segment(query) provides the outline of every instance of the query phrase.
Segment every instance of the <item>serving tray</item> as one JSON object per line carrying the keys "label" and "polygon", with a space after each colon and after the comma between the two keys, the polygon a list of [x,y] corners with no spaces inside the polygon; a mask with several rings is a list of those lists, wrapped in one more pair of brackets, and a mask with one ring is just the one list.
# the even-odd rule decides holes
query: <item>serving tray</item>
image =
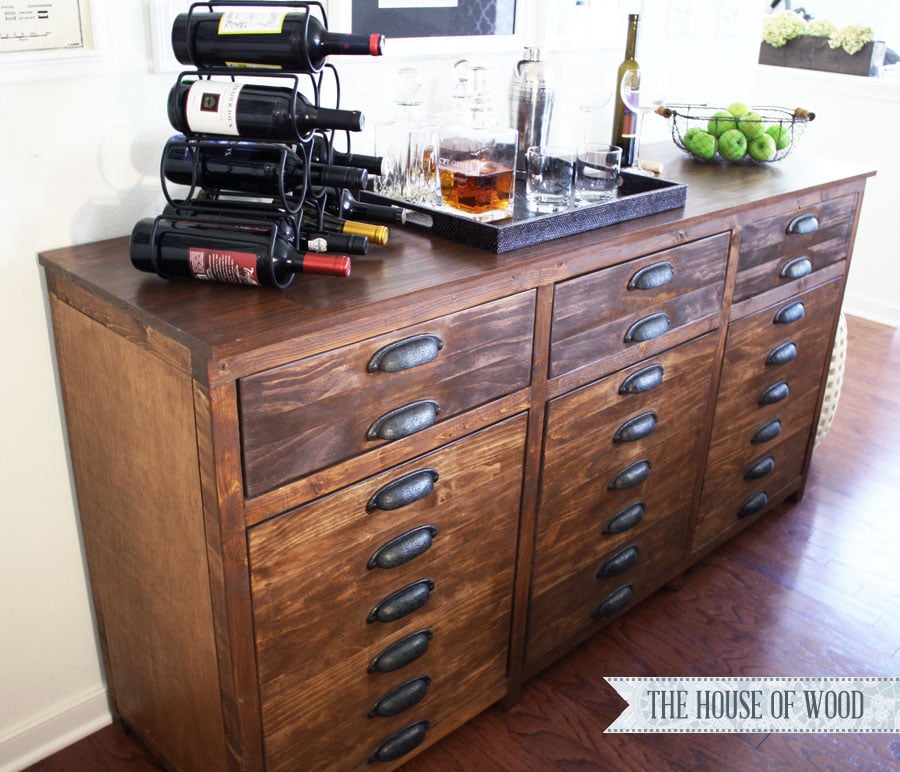
{"label": "serving tray", "polygon": [[360,200],[376,203],[397,205],[421,213],[421,217],[409,217],[406,227],[430,232],[443,238],[494,253],[501,253],[598,228],[684,206],[687,193],[687,185],[647,175],[623,172],[618,197],[608,201],[549,214],[529,214],[526,210],[524,196],[524,181],[517,181],[513,212],[510,217],[495,222],[483,222],[469,217],[448,207],[434,207],[396,200],[365,191],[360,193]]}

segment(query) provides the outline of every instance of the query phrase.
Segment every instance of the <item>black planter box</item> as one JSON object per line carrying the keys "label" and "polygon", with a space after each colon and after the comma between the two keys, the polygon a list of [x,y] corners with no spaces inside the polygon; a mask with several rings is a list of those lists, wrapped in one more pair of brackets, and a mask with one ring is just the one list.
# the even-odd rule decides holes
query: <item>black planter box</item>
{"label": "black planter box", "polygon": [[878,76],[883,65],[885,53],[885,43],[881,41],[870,42],[854,55],[849,54],[840,48],[835,49],[829,48],[827,37],[803,36],[791,40],[783,47],[774,47],[764,42],[760,44],[759,64],[817,70],[860,76]]}

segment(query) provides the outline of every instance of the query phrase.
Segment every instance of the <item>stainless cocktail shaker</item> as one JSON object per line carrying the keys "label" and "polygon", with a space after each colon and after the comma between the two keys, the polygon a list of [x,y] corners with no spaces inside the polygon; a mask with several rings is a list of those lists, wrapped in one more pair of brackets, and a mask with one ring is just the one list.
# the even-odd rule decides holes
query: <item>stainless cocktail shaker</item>
{"label": "stainless cocktail shaker", "polygon": [[525,47],[523,58],[516,65],[511,80],[509,97],[510,119],[511,125],[518,130],[517,176],[524,176],[526,153],[528,147],[547,144],[549,140],[550,125],[555,97],[555,91],[549,65],[540,59],[540,49],[533,47]]}

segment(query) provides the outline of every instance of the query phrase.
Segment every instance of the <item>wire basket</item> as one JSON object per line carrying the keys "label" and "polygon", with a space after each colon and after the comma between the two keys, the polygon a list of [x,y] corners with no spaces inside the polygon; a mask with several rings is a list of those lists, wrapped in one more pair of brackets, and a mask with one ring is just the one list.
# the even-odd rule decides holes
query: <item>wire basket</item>
{"label": "wire basket", "polygon": [[[786,157],[795,147],[807,124],[815,118],[815,114],[803,108],[789,109],[778,107],[750,107],[751,111],[757,114],[758,118],[742,119],[721,115],[728,112],[725,108],[719,108],[708,105],[674,104],[660,108],[657,112],[670,119],[672,135],[675,144],[693,158],[707,163],[722,164],[728,163],[763,164],[779,161]],[[774,154],[763,152],[765,145],[752,152],[750,146],[752,139],[747,140],[748,148],[741,157],[733,157],[737,152],[728,152],[723,156],[718,144],[727,129],[743,129],[742,133],[751,136],[768,133],[775,141]],[[713,136],[712,153],[710,139],[692,136],[700,132],[719,136]],[[735,151],[734,144],[728,150]]]}

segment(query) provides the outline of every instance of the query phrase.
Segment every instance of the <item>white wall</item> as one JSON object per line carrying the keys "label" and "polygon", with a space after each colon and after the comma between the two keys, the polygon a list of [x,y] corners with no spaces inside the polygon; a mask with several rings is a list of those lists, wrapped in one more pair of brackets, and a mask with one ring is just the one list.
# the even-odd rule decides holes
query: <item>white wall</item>
{"label": "white wall", "polygon": [[[116,43],[105,62],[83,66],[77,62],[40,71],[51,80],[34,80],[35,66],[9,64],[0,57],[0,99],[3,115],[0,131],[0,232],[2,236],[0,299],[0,348],[5,366],[0,385],[0,433],[3,460],[0,482],[4,490],[3,535],[0,544],[0,691],[0,768],[13,767],[108,720],[64,441],[38,251],[127,233],[130,222],[159,206],[158,182],[151,180],[160,142],[169,134],[160,106],[167,90],[166,78],[148,76],[144,18],[140,0],[116,0],[104,9]],[[55,77],[87,70],[97,73],[87,77]]]}
{"label": "white wall", "polygon": [[[113,41],[107,62],[91,73],[33,80],[30,69],[0,71],[2,203],[0,217],[2,282],[0,286],[0,341],[5,369],[0,384],[0,429],[4,460],[0,472],[5,501],[0,563],[0,769],[17,769],[109,721],[67,459],[44,291],[36,256],[42,250],[127,234],[137,219],[159,213],[162,203],[157,174],[159,151],[171,131],[165,116],[165,99],[174,75],[152,73],[148,0],[109,0],[101,6]],[[900,116],[896,93],[874,104],[869,97],[883,84],[854,84],[833,95],[827,81],[794,81],[792,70],[767,79],[758,77],[755,56],[762,5],[729,0],[654,0],[645,8],[640,59],[665,62],[690,99],[720,100],[764,95],[777,103],[807,102],[820,113],[799,150],[874,162],[883,170],[868,193],[851,282],[853,293],[871,314],[900,324],[898,283],[883,280],[895,263],[890,185],[897,177],[897,154],[859,141],[853,133],[862,125],[894,126]],[[626,14],[632,4],[618,0],[593,0],[592,10],[580,9],[574,45],[562,44],[553,16],[529,14],[522,21],[536,31],[528,36],[548,47],[547,55],[557,75],[558,102],[553,138],[575,142],[582,127],[575,104],[585,78],[610,78],[621,56]],[[434,58],[414,60],[434,85],[431,109],[444,109],[449,66],[460,54],[493,68],[499,107],[518,51],[516,47],[498,52],[445,52]],[[340,66],[345,105],[362,107],[372,123],[386,112],[371,91],[371,83],[386,84],[403,60],[386,56],[382,61],[349,62]],[[554,0],[551,7],[575,13],[574,0]],[[668,128],[648,125],[649,134],[664,139]]]}

